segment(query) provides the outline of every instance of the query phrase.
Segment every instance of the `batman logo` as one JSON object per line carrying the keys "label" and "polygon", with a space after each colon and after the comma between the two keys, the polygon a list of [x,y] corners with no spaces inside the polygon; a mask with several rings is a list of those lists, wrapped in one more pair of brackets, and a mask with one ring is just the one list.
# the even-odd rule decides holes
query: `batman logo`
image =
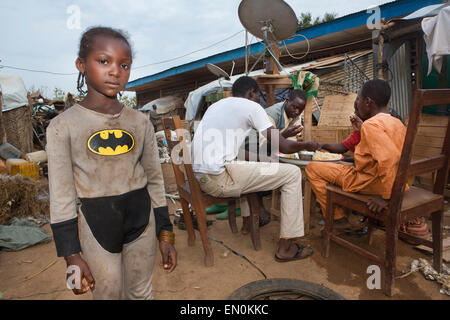
{"label": "batman logo", "polygon": [[133,136],[129,133],[123,130],[117,129],[111,130],[105,130],[99,131],[91,135],[88,141],[88,149],[96,154],[108,156],[124,154],[130,151],[134,148],[134,140]]}

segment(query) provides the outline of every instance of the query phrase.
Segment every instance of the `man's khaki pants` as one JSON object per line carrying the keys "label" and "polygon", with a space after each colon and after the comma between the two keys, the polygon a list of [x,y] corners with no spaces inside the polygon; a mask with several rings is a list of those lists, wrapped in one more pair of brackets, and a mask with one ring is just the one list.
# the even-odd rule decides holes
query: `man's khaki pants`
{"label": "man's khaki pants", "polygon": [[[218,175],[205,175],[198,180],[202,191],[215,197],[239,197],[244,194],[262,191],[267,191],[281,188],[281,197],[280,238],[288,239],[304,236],[303,208],[302,201],[302,179],[300,169],[296,166],[289,164],[278,163],[256,162],[236,161],[225,165],[226,169],[224,172]],[[247,200],[244,196],[241,200],[241,212],[243,217],[250,216],[250,210]]]}

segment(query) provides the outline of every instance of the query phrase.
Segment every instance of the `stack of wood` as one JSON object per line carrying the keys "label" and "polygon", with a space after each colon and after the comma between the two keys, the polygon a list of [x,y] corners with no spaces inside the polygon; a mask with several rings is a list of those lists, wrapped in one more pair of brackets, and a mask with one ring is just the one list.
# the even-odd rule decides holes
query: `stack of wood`
{"label": "stack of wood", "polygon": [[309,99],[305,109],[305,140],[309,140],[311,139],[323,143],[339,143],[345,140],[353,131],[349,117],[350,115],[354,114],[354,103],[357,95],[353,93],[349,93],[344,95],[330,95],[325,97],[323,103],[321,110],[320,118],[317,126],[312,126],[311,119],[313,99]]}
{"label": "stack of wood", "polygon": [[[422,114],[412,152],[412,161],[435,156],[441,154],[441,150],[445,136],[448,122],[448,116],[442,116],[427,114]],[[431,191],[435,180],[435,174],[425,174],[417,177],[419,183]],[[446,195],[450,197],[450,188],[447,188]],[[450,183],[450,178],[447,182]]]}
{"label": "stack of wood", "polygon": [[6,137],[6,141],[20,150],[24,153],[29,153],[33,151],[33,138],[32,115],[30,95],[28,95],[30,104],[22,107],[7,111],[2,113],[2,126],[4,129]]}

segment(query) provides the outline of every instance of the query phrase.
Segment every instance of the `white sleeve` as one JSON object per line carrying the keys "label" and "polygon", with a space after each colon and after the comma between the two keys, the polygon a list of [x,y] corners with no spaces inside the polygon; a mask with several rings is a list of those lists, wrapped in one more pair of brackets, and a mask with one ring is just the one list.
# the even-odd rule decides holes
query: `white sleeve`
{"label": "white sleeve", "polygon": [[254,103],[251,108],[251,112],[249,113],[249,117],[250,125],[254,128],[259,132],[261,132],[267,129],[273,125],[264,109],[258,104]]}

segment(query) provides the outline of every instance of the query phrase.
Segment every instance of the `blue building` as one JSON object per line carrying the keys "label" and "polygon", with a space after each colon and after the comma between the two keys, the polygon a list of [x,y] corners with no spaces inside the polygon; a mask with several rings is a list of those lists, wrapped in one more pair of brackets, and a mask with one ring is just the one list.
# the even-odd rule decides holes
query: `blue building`
{"label": "blue building", "polygon": [[[315,61],[325,61],[321,67],[328,66],[328,72],[326,78],[321,77],[321,87],[324,80],[331,79],[330,84],[342,83],[344,79],[343,68],[343,55],[352,53],[356,56],[357,64],[369,78],[377,77],[377,54],[376,36],[373,30],[368,28],[367,24],[373,14],[370,10],[364,10],[338,18],[334,20],[304,29],[299,32],[308,39],[310,48],[308,54],[302,60],[295,60],[287,53],[285,48],[281,48],[280,62],[285,66]],[[230,71],[233,60],[235,63],[234,74],[244,73],[245,69],[245,46],[236,49],[228,51],[175,67],[131,81],[127,86],[127,91],[136,91],[137,103],[139,107],[152,100],[169,95],[176,95],[186,98],[189,92],[217,78],[205,68],[206,63],[212,63],[226,70]],[[406,16],[424,7],[431,5],[442,4],[442,0],[398,0],[380,6],[380,17],[388,21]],[[413,72],[418,66],[418,60],[415,56],[418,47],[411,40],[403,54],[392,58],[394,64],[407,56],[410,61],[407,69]],[[304,53],[307,49],[308,43],[301,35],[285,42],[290,53],[295,54]],[[261,52],[264,48],[262,44],[256,43],[249,48],[252,53]],[[417,28],[410,32],[411,36],[417,32]],[[334,62],[333,57],[342,57]],[[253,64],[256,57],[248,64]],[[255,68],[261,68],[261,64]],[[369,54],[360,55],[365,52]]]}

